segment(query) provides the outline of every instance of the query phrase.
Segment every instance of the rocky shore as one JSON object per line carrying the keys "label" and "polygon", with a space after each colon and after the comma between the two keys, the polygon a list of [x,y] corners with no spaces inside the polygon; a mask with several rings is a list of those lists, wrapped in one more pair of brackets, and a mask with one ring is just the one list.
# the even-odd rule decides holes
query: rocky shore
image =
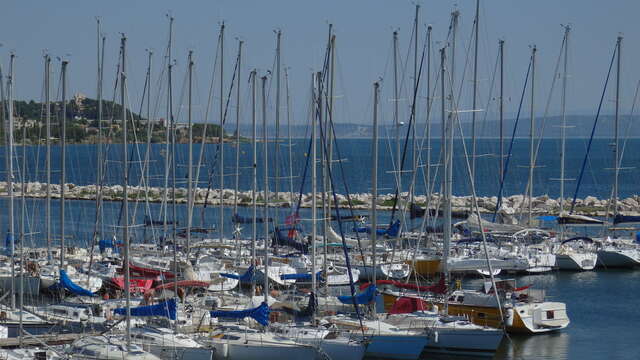
{"label": "rocky shore", "polygon": [[[212,205],[219,205],[221,197],[224,204],[232,206],[235,200],[235,193],[233,189],[224,189],[221,196],[219,188],[208,191],[204,188],[196,188],[195,193],[195,203],[200,205],[206,203]],[[591,216],[606,216],[609,200],[588,196],[583,199],[577,199],[574,213]],[[155,187],[145,188],[131,185],[128,189],[130,201],[144,201],[146,197],[151,202],[161,202],[165,194],[164,188]],[[72,200],[95,200],[98,188],[96,185],[78,185],[67,183],[65,187],[65,198]],[[557,214],[559,210],[559,199],[555,199],[545,195],[533,197],[532,204],[534,214]],[[525,195],[514,195],[503,198],[501,213],[515,213],[523,209],[528,209],[528,201]],[[635,195],[618,201],[618,210],[625,215],[640,215],[640,196]],[[288,207],[297,200],[298,193],[291,196],[289,192],[269,192],[270,206]],[[30,182],[25,185],[25,195],[30,198],[46,198],[46,183]],[[372,194],[364,193],[351,194],[351,203],[355,209],[366,210],[370,208]],[[104,186],[102,192],[104,201],[121,201],[123,196],[123,187],[119,185]],[[415,202],[423,207],[435,208],[440,200],[440,195],[436,193],[431,195],[429,199],[424,195],[415,195]],[[481,212],[490,213],[495,211],[497,201],[497,197],[478,197],[478,201]],[[452,203],[454,211],[463,211],[468,210],[471,204],[471,196],[453,196]],[[377,205],[379,210],[390,210],[393,205],[393,194],[384,194],[378,196]],[[237,198],[239,206],[252,206],[252,191],[238,191]],[[187,188],[176,188],[176,202],[181,203],[187,203]],[[303,194],[301,206],[307,208],[311,207],[312,198],[310,193]],[[51,184],[51,198],[60,198],[60,184]],[[341,207],[348,207],[349,203],[346,196],[338,194],[338,201]],[[8,191],[6,182],[0,182],[0,196],[8,196]],[[17,183],[13,187],[15,197],[22,196],[21,184]],[[264,192],[257,192],[258,203],[263,204]],[[408,193],[401,193],[402,203],[406,203],[408,199]],[[323,203],[318,193],[318,204]],[[166,194],[171,201],[170,189]],[[570,198],[564,202],[569,205]]]}

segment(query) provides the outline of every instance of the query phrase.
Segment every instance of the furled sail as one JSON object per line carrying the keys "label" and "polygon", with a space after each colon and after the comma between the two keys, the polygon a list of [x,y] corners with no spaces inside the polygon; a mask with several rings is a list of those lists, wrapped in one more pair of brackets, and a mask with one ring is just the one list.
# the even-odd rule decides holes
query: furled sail
{"label": "furled sail", "polygon": [[235,318],[242,319],[240,318],[250,317],[257,321],[260,325],[267,326],[269,323],[269,318],[270,310],[266,302],[262,302],[261,305],[255,308],[251,309],[235,311],[211,311],[210,314],[211,317]]}
{"label": "furled sail", "polygon": [[73,282],[68,276],[65,270],[60,269],[60,278],[59,282],[53,285],[48,289],[52,290],[61,289],[65,289],[76,295],[81,296],[97,296],[92,292],[83,288]]}
{"label": "furled sail", "polygon": [[376,294],[377,289],[375,285],[371,285],[366,288],[367,289],[354,297],[353,297],[349,295],[345,296],[338,296],[339,301],[344,304],[353,304],[353,299],[355,298],[356,304],[360,305],[367,304],[371,303],[374,299]]}
{"label": "furled sail", "polygon": [[[173,298],[158,304],[152,305],[135,307],[130,309],[131,316],[141,317],[156,316],[161,316],[166,317],[172,320],[176,320],[176,300]],[[126,316],[127,312],[127,308],[117,308],[113,310],[114,314]]]}

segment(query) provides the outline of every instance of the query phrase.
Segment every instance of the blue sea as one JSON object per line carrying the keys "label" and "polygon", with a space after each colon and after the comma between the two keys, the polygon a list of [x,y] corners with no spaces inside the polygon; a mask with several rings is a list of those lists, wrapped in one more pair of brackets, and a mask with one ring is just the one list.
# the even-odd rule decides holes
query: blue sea
{"label": "blue sea", "polygon": [[[546,290],[550,300],[566,302],[572,323],[568,329],[555,334],[506,338],[495,359],[640,359],[640,343],[637,339],[640,314],[637,310],[637,296],[640,292],[640,270],[602,270],[582,273],[561,272],[517,278],[520,284],[532,283]],[[371,192],[371,141],[366,139],[338,140],[333,157],[343,161],[334,163],[332,176],[337,193]],[[592,145],[591,154],[587,161],[578,197],[590,195],[604,199],[611,193],[613,158],[609,139],[595,139]],[[540,144],[534,178],[534,195],[558,196],[560,144],[559,140],[547,139]],[[480,196],[496,196],[499,189],[499,147],[498,140],[478,140],[476,190]],[[65,225],[69,243],[85,247],[89,246],[95,229],[95,203],[91,201],[67,201]],[[293,180],[289,180],[288,148],[285,141],[280,147],[280,191],[310,191],[310,178],[303,176],[309,147],[307,140],[295,139],[292,148]],[[69,145],[67,149],[67,182],[83,185],[96,183],[96,145]],[[504,186],[504,195],[524,194],[528,176],[529,144],[527,139],[515,139]],[[22,202],[17,198],[15,205],[17,229],[21,224],[20,219],[25,219],[26,245],[44,244],[44,201],[26,198],[25,216],[19,216]],[[236,145],[225,145],[225,188],[233,188],[236,173],[240,174],[240,190],[249,190],[251,182],[251,144],[243,142],[240,146],[240,171],[235,170]],[[639,139],[631,139],[626,146],[620,177],[620,197],[628,197],[639,193],[635,182],[640,166]],[[396,183],[393,163],[395,144],[381,139],[379,163],[379,193],[393,193]],[[578,178],[588,140],[571,138],[567,143],[565,178]],[[462,141],[455,144],[454,165],[454,194],[468,196],[470,189]],[[44,147],[28,146],[26,150],[26,181],[45,181]],[[204,164],[199,181],[199,187],[219,187],[216,157],[217,144],[205,145]],[[118,144],[105,147],[107,156],[105,185],[119,184],[122,176],[122,148]],[[165,146],[154,143],[151,150],[150,174],[152,186],[163,186]],[[121,207],[119,202],[106,202],[103,213],[104,225],[101,232],[105,238],[119,235],[118,221]],[[145,145],[130,145],[131,164],[130,184],[139,185]],[[218,225],[219,208],[210,206],[194,210],[194,224],[212,228]],[[187,145],[177,145],[176,187],[186,187]],[[440,179],[439,141],[432,142],[431,178]],[[142,224],[147,211],[142,203],[131,203],[132,224]],[[6,232],[8,220],[8,200],[3,197],[0,201],[0,231]],[[274,143],[269,143],[270,190],[275,190]],[[53,147],[53,182],[60,182],[59,148]],[[53,200],[52,232],[57,235],[59,227],[59,201]],[[258,159],[259,189],[263,189],[263,144],[259,143]],[[152,237],[150,230],[139,227],[134,230],[135,241],[143,241]],[[178,223],[185,224],[186,207],[178,204],[176,211]],[[416,182],[416,193],[424,194],[425,180],[422,171]],[[269,216],[283,218],[291,211],[287,209],[270,209]],[[565,193],[567,197],[573,196],[577,181],[567,181]],[[23,158],[22,148],[18,147],[13,169],[18,170]],[[149,211],[154,218],[160,218],[160,204],[150,204]],[[0,176],[3,181],[6,173],[4,153],[0,152]],[[410,173],[402,173],[402,188],[405,192],[411,182]],[[420,164],[423,171],[427,152],[423,143]],[[250,216],[251,208],[240,208],[240,215]],[[381,212],[381,222],[389,221],[389,212]],[[233,210],[227,207],[223,218],[230,219]],[[231,223],[226,220],[225,235],[230,236]],[[201,147],[197,144],[194,148],[194,159],[198,158]],[[405,161],[405,170],[413,161],[409,153]],[[302,209],[302,218],[310,218],[308,210]],[[469,286],[479,285],[476,280],[469,280]],[[18,182],[22,178],[16,173],[15,177]],[[251,231],[248,224],[243,231]]]}

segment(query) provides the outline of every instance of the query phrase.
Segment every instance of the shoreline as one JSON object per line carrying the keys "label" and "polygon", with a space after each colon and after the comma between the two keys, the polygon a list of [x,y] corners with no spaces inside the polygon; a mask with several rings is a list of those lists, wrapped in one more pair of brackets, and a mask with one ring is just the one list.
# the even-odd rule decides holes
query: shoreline
{"label": "shoreline", "polygon": [[[607,216],[608,199],[600,199],[590,196],[580,199],[576,199],[574,214],[590,216]],[[161,203],[165,195],[164,188],[154,187],[129,186],[129,201],[144,202],[148,190],[148,201],[152,203]],[[95,185],[76,185],[68,182],[65,187],[65,197],[69,200],[95,200],[99,188]],[[557,215],[559,211],[559,199],[554,199],[546,195],[542,195],[532,198],[533,214]],[[509,214],[517,214],[519,210],[528,208],[528,198],[522,194],[503,197],[500,213]],[[207,194],[207,188],[195,188],[194,204],[199,205],[211,205],[220,205],[220,189],[212,189]],[[636,195],[618,201],[619,213],[626,215],[640,215],[640,196]],[[288,208],[296,201],[299,195],[295,192],[293,200],[289,192],[279,192],[277,198],[275,192],[269,192],[270,206]],[[350,196],[353,210],[371,210],[371,193],[355,193]],[[121,185],[103,186],[102,195],[103,201],[122,201],[123,189]],[[27,198],[46,198],[46,183],[30,182],[25,185]],[[496,207],[497,197],[477,197],[480,213],[493,213]],[[440,200],[440,194],[431,194],[428,200],[425,195],[414,195],[415,203],[424,208],[428,203],[430,209],[435,209]],[[467,211],[471,205],[471,196],[452,196],[452,211]],[[383,211],[393,209],[393,193],[378,195],[377,209]],[[237,195],[238,206],[247,207],[252,206],[252,192],[239,190]],[[233,206],[235,201],[235,190],[224,188],[222,196],[224,206]],[[176,203],[187,204],[187,188],[176,188]],[[311,208],[311,193],[302,194],[301,208]],[[60,184],[51,184],[51,199],[60,199]],[[349,208],[347,196],[338,193],[337,197],[341,208]],[[0,182],[0,197],[8,197],[6,182]],[[15,197],[22,196],[21,183],[13,183]],[[259,206],[263,206],[264,191],[257,191],[257,201]],[[400,197],[399,205],[407,204],[409,196],[405,191]],[[317,206],[322,206],[321,193],[317,193]],[[166,192],[169,201],[173,201],[169,188]],[[569,201],[565,199],[567,206]]]}

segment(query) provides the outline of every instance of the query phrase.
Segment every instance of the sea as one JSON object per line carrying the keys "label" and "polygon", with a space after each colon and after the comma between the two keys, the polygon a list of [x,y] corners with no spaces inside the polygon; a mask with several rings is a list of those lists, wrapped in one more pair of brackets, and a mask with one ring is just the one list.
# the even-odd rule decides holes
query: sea
{"label": "sea", "polygon": [[[518,284],[530,284],[545,289],[549,300],[566,302],[571,323],[566,330],[546,335],[505,337],[494,359],[640,359],[640,313],[637,309],[640,292],[640,270],[599,269],[591,272],[559,272],[517,277]],[[515,139],[513,143],[505,141],[501,158],[499,140],[479,139],[476,145],[475,190],[479,196],[497,196],[501,188],[505,196],[526,193],[530,160],[528,139]],[[439,141],[417,141],[414,158],[411,144],[399,147],[405,154],[402,168],[397,167],[397,144],[389,139],[379,141],[379,194],[394,193],[397,183],[404,192],[414,183],[416,194],[425,194],[427,175],[438,190],[442,172]],[[565,197],[572,198],[579,182],[578,198],[589,196],[610,198],[614,174],[614,153],[611,139],[593,139],[589,156],[584,159],[589,139],[567,139],[565,155]],[[309,143],[305,138],[266,142],[269,191],[275,191],[277,181],[279,191],[310,192]],[[368,139],[340,139],[330,148],[334,160],[329,176],[337,193],[369,193],[371,189],[372,142]],[[119,237],[122,207],[120,202],[105,202],[102,213],[102,228],[97,230],[95,201],[67,200],[65,204],[66,243],[88,248],[96,232],[104,238]],[[185,187],[188,168],[188,145],[176,144],[175,183],[171,171],[167,180],[164,166],[169,152],[164,144],[153,144],[146,163],[146,145],[135,144],[128,147],[130,185],[142,185],[141,174],[148,172],[149,185]],[[546,195],[559,198],[561,143],[556,139],[545,139],[533,146],[538,149],[533,176],[533,196]],[[234,188],[237,176],[239,190],[251,190],[253,162],[253,145],[247,141],[238,145],[224,144],[224,188]],[[45,236],[45,209],[43,199],[15,199],[14,204],[16,233],[24,227],[26,246],[44,245]],[[78,185],[94,184],[97,180],[97,145],[67,145],[66,150],[66,182]],[[640,165],[640,139],[630,139],[620,143],[619,198],[638,195],[637,179]],[[44,146],[16,146],[14,154],[14,181],[22,181],[21,168],[26,167],[25,181],[46,181]],[[159,203],[132,203],[130,207],[133,241],[151,241],[162,230],[141,226],[147,216],[159,221],[165,212],[170,219],[174,211],[171,204],[165,208]],[[203,164],[199,171],[198,188],[220,188],[218,144],[193,145],[193,165],[201,158]],[[472,189],[467,164],[471,162],[471,142],[457,140],[454,146],[453,195],[469,195]],[[117,185],[122,183],[122,144],[104,145],[104,185]],[[196,206],[193,222],[195,226],[219,229],[220,208]],[[257,170],[258,190],[264,190],[265,143],[258,143]],[[52,146],[52,183],[60,182],[60,146]],[[60,226],[60,201],[53,199],[52,204],[51,232],[58,235]],[[9,201],[5,196],[0,201],[0,232],[7,232]],[[231,236],[233,208],[225,206],[223,213],[225,236]],[[282,219],[294,210],[270,208],[267,214],[258,209],[260,215]],[[0,180],[5,181],[7,172],[6,146],[0,149]],[[179,227],[186,223],[186,206],[178,204],[174,210]],[[501,159],[503,165],[508,162],[504,184],[500,180]],[[390,212],[380,211],[380,222],[390,221]],[[250,217],[251,208],[239,207],[238,214]],[[480,286],[480,279],[468,279],[465,286]],[[301,208],[301,219],[310,219],[310,210]],[[418,175],[405,171],[418,165]],[[242,231],[250,235],[251,225],[247,224]],[[353,224],[343,223],[343,230],[349,231]],[[341,209],[341,215],[349,214],[348,209]],[[221,236],[215,230],[210,237]],[[236,154],[240,165],[236,168]],[[326,147],[318,152],[330,150]]]}

